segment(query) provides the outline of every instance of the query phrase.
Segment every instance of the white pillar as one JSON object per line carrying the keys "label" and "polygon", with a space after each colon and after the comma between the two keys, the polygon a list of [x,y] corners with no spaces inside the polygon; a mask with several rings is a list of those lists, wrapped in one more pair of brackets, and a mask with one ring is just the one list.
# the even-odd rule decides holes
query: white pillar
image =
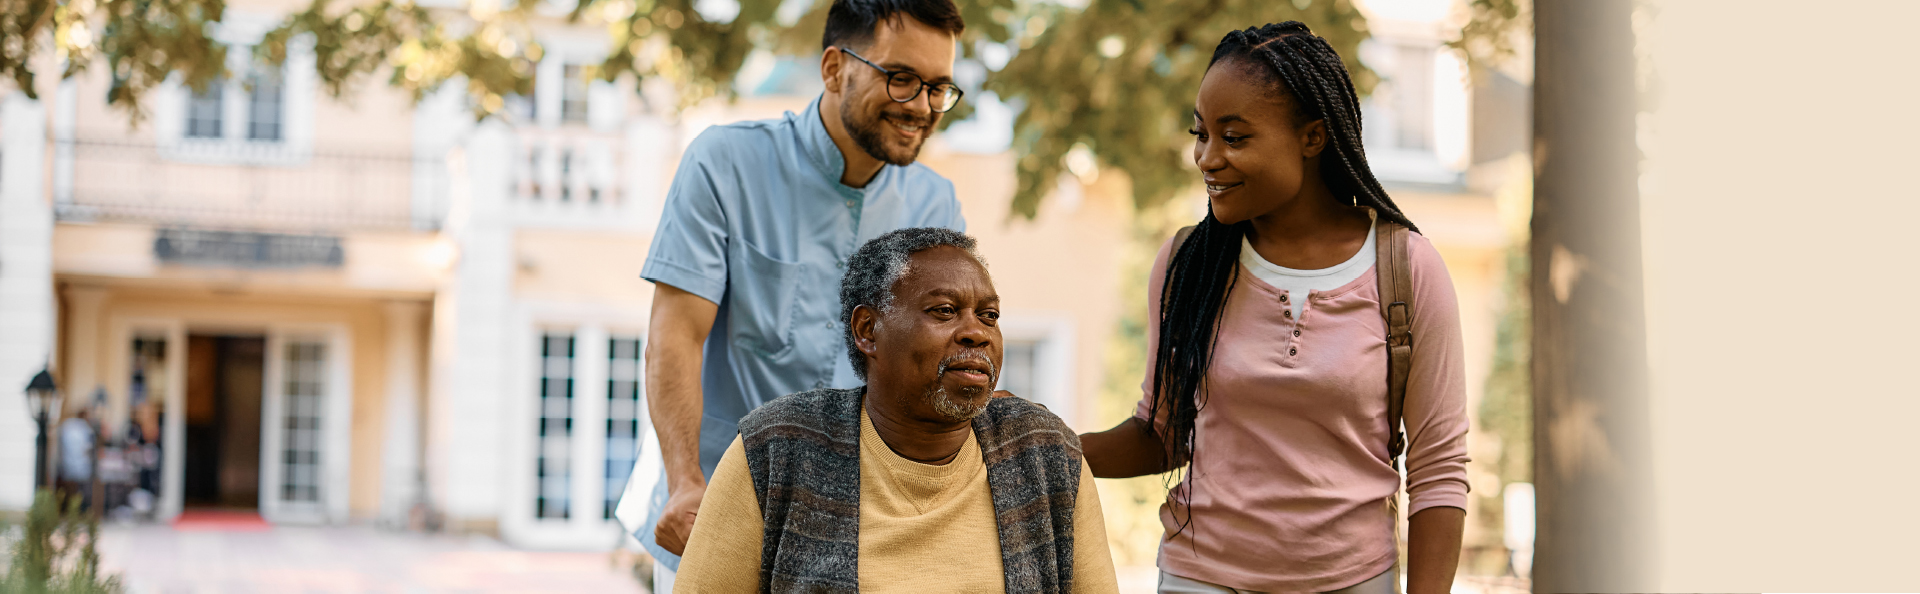
{"label": "white pillar", "polygon": [[[31,503],[34,471],[36,428],[28,413],[23,390],[33,375],[50,364],[55,343],[55,302],[53,298],[51,244],[53,217],[45,192],[46,110],[43,104],[15,91],[0,101],[0,129],[5,136],[0,138],[0,509],[23,510]],[[62,389],[68,387],[62,376],[55,370]]]}
{"label": "white pillar", "polygon": [[420,401],[422,393],[421,327],[426,310],[425,304],[418,302],[389,302],[385,307],[387,369],[385,395],[385,432],[382,459],[381,520],[395,526],[407,526],[410,509],[418,502],[420,474]]}
{"label": "white pillar", "polygon": [[496,527],[503,504],[505,447],[504,397],[513,390],[507,353],[514,261],[512,228],[506,218],[511,129],[495,120],[478,126],[468,142],[449,157],[454,198],[445,233],[458,245],[459,257],[453,273],[436,298],[433,315],[432,376],[429,389],[428,440],[429,495],[453,527]]}

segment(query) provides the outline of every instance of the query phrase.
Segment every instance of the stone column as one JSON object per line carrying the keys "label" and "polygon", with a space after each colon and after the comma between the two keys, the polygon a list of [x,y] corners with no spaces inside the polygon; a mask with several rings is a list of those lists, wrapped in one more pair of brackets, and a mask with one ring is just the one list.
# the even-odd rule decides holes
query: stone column
{"label": "stone column", "polygon": [[516,362],[507,360],[514,262],[513,234],[507,217],[512,129],[504,124],[491,120],[477,127],[466,143],[448,156],[453,198],[445,232],[459,251],[452,275],[436,296],[433,314],[432,376],[429,391],[427,457],[429,496],[454,530],[496,531],[503,506],[505,446],[504,399],[511,390],[508,371]]}
{"label": "stone column", "polygon": [[[31,502],[34,479],[34,441],[38,430],[29,416],[23,390],[33,376],[54,361],[56,311],[53,293],[51,241],[54,221],[46,194],[46,110],[44,104],[15,91],[0,100],[0,175],[0,509],[24,510]],[[62,390],[72,390],[63,370],[53,370]]]}
{"label": "stone column", "polygon": [[385,304],[386,343],[385,432],[382,457],[381,521],[400,528],[408,525],[410,510],[419,502],[421,473],[420,436],[420,403],[422,396],[422,324],[427,309],[423,302],[397,301]]}

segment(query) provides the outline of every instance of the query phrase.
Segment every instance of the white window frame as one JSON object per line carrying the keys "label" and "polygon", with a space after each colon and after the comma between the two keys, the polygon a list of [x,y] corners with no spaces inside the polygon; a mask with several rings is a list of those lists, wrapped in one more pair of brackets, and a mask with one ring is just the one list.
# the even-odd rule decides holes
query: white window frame
{"label": "white window frame", "polygon": [[[604,500],[610,340],[613,336],[637,337],[646,340],[645,310],[563,302],[522,302],[516,315],[508,353],[512,359],[510,385],[516,386],[507,396],[505,434],[507,471],[503,477],[506,494],[499,519],[503,540],[516,547],[546,550],[604,550],[609,543],[629,541],[618,517],[605,519],[600,509]],[[571,512],[565,521],[534,518],[537,476],[540,364],[540,342],[549,332],[571,332],[574,338],[573,432],[571,445]],[[629,477],[626,494],[638,487],[650,491],[655,477],[642,468]],[[650,418],[641,414],[637,439],[645,450],[654,447]],[[647,405],[644,381],[647,372],[643,356],[640,365],[642,412]],[[639,457],[643,466],[650,452],[643,451]]]}
{"label": "white window frame", "polygon": [[1077,367],[1075,331],[1076,323],[1072,316],[1066,313],[1011,309],[1003,310],[999,325],[1003,340],[1035,342],[1033,378],[1034,393],[1014,395],[1043,405],[1077,431],[1084,430],[1078,423],[1079,404],[1075,385]]}
{"label": "white window frame", "polygon": [[[305,524],[343,523],[348,521],[351,468],[352,375],[350,365],[352,357],[350,334],[345,326],[337,324],[287,324],[269,326],[267,333],[266,387],[263,391],[261,439],[260,497],[259,509],[263,518],[272,523]],[[287,346],[294,341],[320,342],[325,345],[326,383],[320,423],[320,453],[319,506],[305,509],[286,504],[280,491],[283,466],[285,396],[284,387]]]}
{"label": "white window frame", "polygon": [[163,522],[170,521],[179,515],[183,507],[185,428],[186,353],[188,336],[185,323],[177,319],[145,317],[112,317],[109,322],[109,340],[106,361],[109,395],[129,395],[132,355],[127,348],[135,337],[163,338],[167,343],[164,367],[167,372],[160,443],[162,456],[160,481],[155,510],[155,520]]}
{"label": "white window frame", "polygon": [[226,64],[231,76],[209,84],[220,85],[222,96],[221,136],[213,139],[186,136],[192,90],[177,73],[167,79],[155,94],[154,128],[160,154],[168,160],[202,164],[293,166],[304,164],[312,154],[314,103],[319,91],[312,37],[303,35],[288,41],[288,56],[281,73],[280,140],[249,140],[251,97],[246,84],[256,65],[251,49],[260,42],[267,31],[280,23],[276,16],[229,9],[213,36],[230,47]]}
{"label": "white window frame", "polygon": [[541,127],[586,126],[597,132],[618,132],[625,119],[628,92],[622,92],[623,83],[603,81],[596,77],[589,80],[585,122],[566,122],[562,117],[566,66],[598,66],[603,62],[609,49],[607,38],[602,35],[548,35],[539,39],[545,52],[536,66],[535,87],[533,99],[535,106],[535,123]]}
{"label": "white window frame", "polygon": [[[1448,185],[1462,184],[1468,163],[1470,139],[1471,99],[1463,63],[1426,24],[1383,21],[1372,38],[1362,42],[1359,56],[1383,78],[1383,86],[1361,103],[1368,162],[1375,174],[1384,182]],[[1428,148],[1402,148],[1395,145],[1396,119],[1381,103],[1393,70],[1421,68],[1431,84],[1424,100],[1430,113],[1427,133],[1431,141]],[[1421,65],[1400,65],[1393,49],[1407,46],[1432,47],[1431,60]]]}

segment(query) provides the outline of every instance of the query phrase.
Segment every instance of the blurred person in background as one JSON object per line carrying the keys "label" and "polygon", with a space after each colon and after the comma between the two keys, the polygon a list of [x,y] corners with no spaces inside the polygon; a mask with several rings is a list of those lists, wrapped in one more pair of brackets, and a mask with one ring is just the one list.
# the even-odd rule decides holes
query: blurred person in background
{"label": "blurred person in background", "polygon": [[680,592],[900,591],[917,586],[948,592],[1115,592],[1117,587],[1094,478],[1084,466],[1075,434],[1046,408],[1017,397],[994,398],[993,390],[1003,358],[997,293],[972,237],[943,228],[914,228],[891,232],[863,245],[852,257],[839,293],[846,330],[839,344],[864,387],[820,389],[781,397],[746,415],[719,464],[700,510],[677,581]]}
{"label": "blurred person in background", "polygon": [[[1371,173],[1361,143],[1359,103],[1341,58],[1305,25],[1290,22],[1229,33],[1217,47],[1196,97],[1194,156],[1210,195],[1208,217],[1161,248],[1149,281],[1155,324],[1150,325],[1148,374],[1135,415],[1107,431],[1082,436],[1087,462],[1098,477],[1131,477],[1187,469],[1160,509],[1165,532],[1158,559],[1161,592],[1339,592],[1391,594],[1398,589],[1395,500],[1402,479],[1395,465],[1401,442],[1389,402],[1388,342],[1375,259],[1406,258],[1388,270],[1409,268],[1410,344],[1402,415],[1411,446],[1406,458],[1410,521],[1407,588],[1415,594],[1447,592],[1457,569],[1467,495],[1465,387],[1460,323],[1451,279],[1438,253],[1391,200]],[[1376,253],[1377,241],[1397,248]]]}
{"label": "blurred person in background", "polygon": [[97,435],[91,421],[92,411],[83,406],[59,425],[60,462],[59,467],[60,489],[63,498],[77,494],[83,497],[83,506],[92,506],[91,484],[94,463],[93,454]]}
{"label": "blurred person in background", "polygon": [[785,394],[829,387],[850,388],[861,384],[845,357],[838,356],[841,305],[835,292],[849,257],[862,242],[903,227],[943,227],[963,232],[964,223],[952,183],[914,160],[944,113],[957,105],[962,93],[952,82],[957,37],[965,26],[951,0],[836,0],[828,11],[820,68],[825,90],[803,112],[778,119],[714,126],[697,137],[685,152],[641,276],[655,284],[646,356],[649,413],[661,446],[664,475],[649,498],[647,519],[634,533],[656,560],[655,585],[669,591],[708,482],[746,412]]}

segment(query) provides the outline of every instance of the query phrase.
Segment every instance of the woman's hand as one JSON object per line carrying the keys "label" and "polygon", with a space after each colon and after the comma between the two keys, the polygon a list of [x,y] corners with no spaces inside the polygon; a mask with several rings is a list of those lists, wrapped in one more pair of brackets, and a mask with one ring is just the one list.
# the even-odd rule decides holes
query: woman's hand
{"label": "woman's hand", "polygon": [[1409,521],[1407,594],[1441,594],[1449,592],[1456,572],[1461,550],[1465,513],[1461,508],[1443,506],[1427,508],[1413,515]]}

